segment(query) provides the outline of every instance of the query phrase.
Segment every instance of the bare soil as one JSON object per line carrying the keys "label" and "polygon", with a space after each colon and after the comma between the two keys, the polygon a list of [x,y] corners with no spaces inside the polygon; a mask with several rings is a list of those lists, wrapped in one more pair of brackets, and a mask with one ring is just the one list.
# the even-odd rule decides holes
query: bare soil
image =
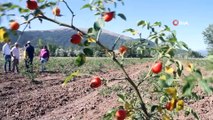
{"label": "bare soil", "polygon": [[[89,84],[92,76],[85,75],[78,77],[74,80],[68,83],[66,87],[62,86],[63,81],[65,77],[62,73],[41,73],[36,79],[36,83],[29,80],[18,74],[13,73],[9,73],[5,74],[0,71],[0,120],[100,120],[105,113],[110,109],[119,105],[117,98],[116,93],[112,93],[106,96],[101,95],[100,92],[103,87],[96,89],[90,89]],[[193,108],[199,115],[202,120],[213,120],[213,96],[203,96],[202,99],[196,102],[192,101],[187,104]],[[148,64],[144,65],[133,65],[126,68],[131,77],[138,80],[139,75],[146,69]],[[122,77],[122,73],[119,69],[117,70],[110,70],[103,72],[97,72],[96,76],[97,75],[102,77],[106,79],[118,78]],[[108,86],[119,84],[123,85],[124,87],[128,85],[124,80],[115,80],[109,82]],[[195,118],[189,117],[180,116],[176,119],[183,120],[193,119]],[[148,87],[145,83],[143,87]]]}

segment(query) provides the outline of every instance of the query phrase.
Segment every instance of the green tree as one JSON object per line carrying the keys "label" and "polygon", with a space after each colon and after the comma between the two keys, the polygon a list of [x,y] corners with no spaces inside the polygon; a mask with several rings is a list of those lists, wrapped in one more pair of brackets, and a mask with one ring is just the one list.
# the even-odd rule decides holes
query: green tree
{"label": "green tree", "polygon": [[44,44],[43,40],[40,38],[39,37],[37,44],[37,48],[42,49],[42,48]]}
{"label": "green tree", "polygon": [[58,47],[57,45],[50,43],[47,44],[50,54],[50,56],[55,56],[55,52]]}
{"label": "green tree", "polygon": [[203,58],[203,57],[199,52],[195,51],[191,51],[190,55],[189,56],[189,57],[196,58]]}
{"label": "green tree", "polygon": [[210,55],[211,54],[212,56],[213,52],[213,24],[210,24],[203,32],[204,40],[208,47],[208,51]]}

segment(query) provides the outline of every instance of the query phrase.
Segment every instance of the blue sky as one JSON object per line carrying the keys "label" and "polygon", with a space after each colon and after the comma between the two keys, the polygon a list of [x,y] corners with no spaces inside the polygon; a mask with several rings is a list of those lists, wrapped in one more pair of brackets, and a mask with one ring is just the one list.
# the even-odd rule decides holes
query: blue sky
{"label": "blue sky", "polygon": [[[112,21],[107,23],[104,28],[105,29],[118,33],[123,34],[122,31],[128,28],[136,28],[136,24],[140,20],[144,20],[152,22],[159,21],[169,26],[174,30],[176,30],[178,39],[185,42],[194,50],[202,50],[206,49],[206,45],[204,43],[203,37],[202,33],[209,24],[213,24],[213,15],[212,13],[213,9],[212,4],[213,6],[213,0],[124,0],[125,4],[124,6],[119,4],[117,8],[117,13],[123,13],[127,16],[127,21],[123,21],[118,17]],[[93,13],[86,9],[81,10],[79,9],[90,0],[82,1],[84,0],[67,0],[71,8],[75,12],[76,16],[74,20],[74,25],[80,28],[87,28],[92,26],[97,17],[93,16]],[[37,19],[36,21],[32,22],[31,26],[31,30],[40,30],[55,29],[60,27],[55,24],[44,21],[41,25]],[[63,3],[59,3],[59,7],[61,8],[61,13],[63,16],[59,18],[57,17],[56,19],[64,22],[70,24],[70,14],[68,10]],[[188,23],[188,25],[182,24],[178,26],[173,26],[172,21],[175,19],[179,20],[182,23]],[[54,18],[52,14],[51,9],[47,9],[45,12],[47,16]],[[22,21],[18,14],[16,17],[10,18],[18,20],[21,24]],[[1,25],[2,26],[8,26],[7,20],[5,18]],[[18,2],[16,3],[25,6],[25,0]],[[115,10],[113,6],[110,10]],[[15,1],[13,0],[3,0],[6,1]],[[21,30],[24,28],[22,27],[19,29]],[[127,35],[131,34],[124,34]]]}

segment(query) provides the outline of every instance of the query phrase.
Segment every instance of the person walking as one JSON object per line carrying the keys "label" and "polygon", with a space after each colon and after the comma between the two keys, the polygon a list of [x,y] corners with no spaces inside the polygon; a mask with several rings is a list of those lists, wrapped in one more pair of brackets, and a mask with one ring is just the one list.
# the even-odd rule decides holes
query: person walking
{"label": "person walking", "polygon": [[25,53],[26,51],[25,55],[26,53],[25,65],[27,69],[28,72],[33,72],[33,65],[34,51],[34,47],[32,46],[30,41],[27,42],[26,50]]}
{"label": "person walking", "polygon": [[17,42],[13,45],[15,46],[11,49],[12,63],[12,72],[15,72],[15,68],[18,74],[19,72],[19,70],[18,66],[20,57],[19,46]]}
{"label": "person walking", "polygon": [[49,59],[49,51],[46,45],[45,46],[44,45],[42,49],[41,49],[39,57],[40,57],[41,67],[41,71],[42,73],[45,69],[46,71],[45,65],[46,63]]}
{"label": "person walking", "polygon": [[10,72],[11,70],[11,58],[10,45],[9,46],[10,42],[7,42],[3,45],[2,50],[3,56],[5,61],[4,64],[4,72],[7,73],[8,72],[7,69],[7,64],[9,64],[9,68],[8,68]]}

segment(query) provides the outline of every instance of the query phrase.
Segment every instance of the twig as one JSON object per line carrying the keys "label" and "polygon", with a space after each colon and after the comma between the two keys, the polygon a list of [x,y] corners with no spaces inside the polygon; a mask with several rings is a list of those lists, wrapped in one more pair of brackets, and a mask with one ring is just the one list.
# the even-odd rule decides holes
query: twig
{"label": "twig", "polygon": [[30,24],[28,23],[27,23],[21,33],[16,41],[17,43],[19,41],[24,33],[24,32],[28,26]]}
{"label": "twig", "polygon": [[72,15],[71,22],[71,26],[73,26],[73,20],[75,16],[75,14],[74,13],[65,0],[62,1],[65,3],[65,4],[67,8],[68,8]]}
{"label": "twig", "polygon": [[112,52],[114,50],[117,43],[120,39],[120,35],[115,41],[112,48]]}
{"label": "twig", "polygon": [[102,29],[101,28],[98,32],[97,36],[96,41],[99,41],[101,33],[102,33]]}
{"label": "twig", "polygon": [[82,33],[84,35],[85,35],[87,34],[73,25],[72,26],[64,23],[62,23],[56,20],[49,18],[45,16],[37,16],[37,18],[39,18],[50,21],[59,25],[62,26],[66,27],[71,28]]}
{"label": "twig", "polygon": [[[143,79],[142,81],[138,83],[137,87],[141,85],[143,82],[144,81],[149,78],[152,71],[152,68],[150,68],[147,74]],[[159,55],[159,57],[152,63],[156,63],[162,56],[163,55]]]}
{"label": "twig", "polygon": [[109,81],[118,80],[125,80],[127,78],[111,78],[113,79],[109,79]]}
{"label": "twig", "polygon": [[101,28],[98,32],[96,39],[96,44],[97,44],[105,50],[109,52],[111,52],[111,50],[110,50],[102,44],[100,42],[100,36],[102,32]]}

